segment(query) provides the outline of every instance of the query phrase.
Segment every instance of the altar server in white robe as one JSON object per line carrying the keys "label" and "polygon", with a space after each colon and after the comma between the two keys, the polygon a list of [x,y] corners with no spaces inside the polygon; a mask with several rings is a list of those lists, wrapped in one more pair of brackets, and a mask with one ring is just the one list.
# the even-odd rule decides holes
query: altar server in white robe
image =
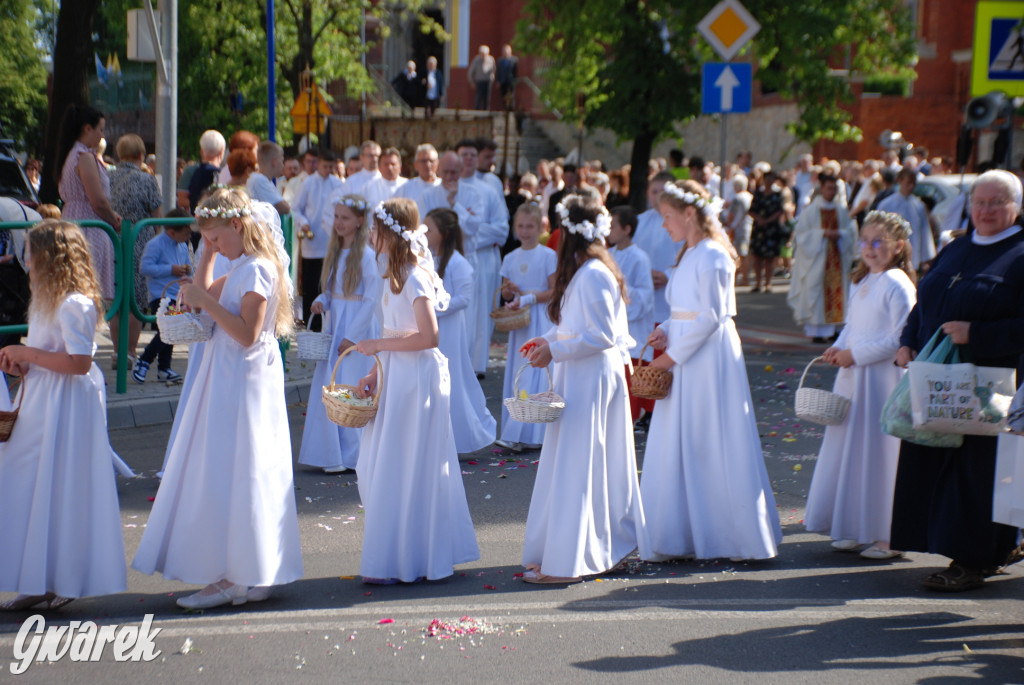
{"label": "altar server in white robe", "polygon": [[610,216],[594,197],[573,196],[556,206],[562,229],[557,276],[549,310],[554,326],[542,336],[526,342],[522,353],[533,366],[544,368],[553,363],[553,391],[565,399],[565,408],[558,421],[548,424],[527,519],[523,556],[525,583],[558,584],[578,582],[584,576],[612,571],[639,546],[641,557],[650,557],[639,487],[624,367],[634,342],[629,336],[622,276],[603,243],[610,230]]}
{"label": "altar server in white robe", "polygon": [[880,561],[901,555],[889,547],[890,532],[900,440],[879,430],[882,408],[905,371],[893,364],[906,320],[916,301],[915,274],[910,260],[909,225],[896,214],[877,211],[867,214],[859,243],[861,262],[853,274],[847,323],[834,346],[824,351],[824,360],[840,368],[832,391],[852,401],[845,423],[826,427],[808,497],[804,523],[808,530],[831,535],[833,547],[841,551],[856,551],[868,544],[860,553],[862,557]]}
{"label": "altar server in white robe", "polygon": [[467,184],[475,189],[483,202],[484,212],[478,217],[479,223],[472,249],[475,254],[474,265],[475,295],[468,314],[472,331],[471,340],[471,356],[475,372],[480,375],[486,372],[494,321],[489,316],[493,295],[501,283],[500,268],[501,264],[500,247],[506,242],[509,229],[509,212],[503,196],[486,182],[476,178],[478,159],[478,148],[475,140],[464,140],[457,143],[456,150],[462,164],[460,185]]}
{"label": "altar server in white robe", "polygon": [[[673,240],[664,228],[658,200],[666,185],[675,179],[669,172],[661,172],[652,178],[648,185],[647,199],[649,208],[638,216],[636,231],[631,242],[647,254],[651,264],[651,272],[654,289],[653,319],[656,325],[669,318],[669,308],[665,295],[665,290],[675,258],[682,246],[681,242]],[[645,361],[650,361],[652,352],[648,350],[645,356]]]}
{"label": "altar server in white robe", "polygon": [[423,220],[427,230],[427,241],[434,258],[435,268],[451,298],[446,309],[434,308],[438,324],[439,350],[447,358],[451,381],[451,419],[457,451],[461,453],[474,452],[493,443],[496,436],[496,421],[487,408],[485,395],[471,365],[468,344],[469,337],[465,317],[465,313],[473,293],[473,269],[462,253],[462,236],[456,213],[451,209],[438,208],[431,211]]}
{"label": "altar server in white robe", "polygon": [[423,200],[428,190],[441,184],[441,179],[438,175],[439,157],[436,148],[428,143],[417,146],[413,164],[417,173],[416,177],[412,178],[396,189],[394,197],[402,197],[410,199],[417,203],[421,216],[425,216],[430,211],[425,206]]}
{"label": "altar server in white robe", "polygon": [[648,339],[666,352],[650,364],[673,372],[669,396],[656,403],[649,431],[641,486],[653,554],[643,558],[654,561],[682,558],[749,560],[775,557],[782,534],[778,514],[764,462],[740,340],[733,319],[736,313],[734,279],[737,255],[716,218],[718,211],[704,187],[689,180],[666,185],[659,204],[671,239],[686,243],[666,288],[671,315]]}
{"label": "altar server in white robe", "polygon": [[836,199],[837,186],[835,177],[822,174],[819,178],[819,195],[801,212],[794,229],[795,253],[787,302],[793,311],[796,322],[804,327],[805,334],[820,343],[832,337],[845,322],[850,269],[855,252],[856,230],[846,207]]}
{"label": "altar server in white robe", "polygon": [[362,195],[368,204],[372,208],[394,196],[399,189],[407,183],[408,180],[400,176],[402,163],[400,151],[393,147],[389,147],[382,152],[379,163],[379,176],[367,182],[364,187]]}
{"label": "altar server in white robe", "polygon": [[898,214],[909,223],[911,230],[909,241],[911,247],[913,266],[915,270],[920,270],[922,264],[926,264],[936,257],[936,250],[926,208],[921,200],[914,193],[917,181],[917,171],[912,169],[901,169],[897,175],[898,191],[881,201],[877,207],[879,211],[893,212]]}

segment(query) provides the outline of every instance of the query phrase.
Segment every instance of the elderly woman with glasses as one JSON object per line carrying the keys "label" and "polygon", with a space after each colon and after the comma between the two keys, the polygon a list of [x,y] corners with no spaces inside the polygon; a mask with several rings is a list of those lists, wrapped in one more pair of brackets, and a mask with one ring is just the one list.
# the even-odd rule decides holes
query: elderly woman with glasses
{"label": "elderly woman with glasses", "polygon": [[[962,356],[979,365],[1016,368],[1018,384],[1022,378],[1024,347],[1024,232],[1018,222],[1021,213],[1022,183],[1014,174],[999,170],[986,172],[978,178],[971,192],[972,231],[946,246],[919,285],[917,302],[902,333],[896,364],[905,366],[939,328],[959,347]],[[991,522],[997,438],[966,435],[960,448],[931,448],[903,441],[901,445],[893,509],[891,544],[894,549],[933,553],[951,558],[949,567],[924,579],[923,586],[933,591],[956,592],[980,588],[985,579],[1019,558],[1016,528]]]}

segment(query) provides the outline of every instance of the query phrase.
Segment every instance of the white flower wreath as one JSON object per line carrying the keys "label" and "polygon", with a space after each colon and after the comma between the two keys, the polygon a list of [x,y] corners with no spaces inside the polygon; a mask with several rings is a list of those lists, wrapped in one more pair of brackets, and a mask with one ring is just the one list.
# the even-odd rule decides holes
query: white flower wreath
{"label": "white flower wreath", "polygon": [[337,202],[346,206],[352,209],[355,209],[360,212],[365,212],[367,209],[367,203],[363,200],[350,197],[337,199]]}
{"label": "white flower wreath", "polygon": [[588,220],[578,223],[569,222],[569,209],[561,202],[556,205],[555,210],[559,216],[562,224],[569,232],[583,236],[588,241],[598,241],[604,245],[605,237],[610,234],[611,222],[610,215],[605,207],[600,208],[598,215],[593,223]]}
{"label": "white flower wreath", "polygon": [[253,212],[249,206],[237,208],[216,208],[200,207],[195,210],[195,217],[205,219],[213,218],[226,219],[251,216]]}
{"label": "white flower wreath", "polygon": [[714,217],[720,213],[723,204],[720,198],[716,198],[709,202],[698,194],[686,191],[675,185],[670,183],[665,185],[663,192],[667,193],[681,200],[686,204],[694,206],[705,216]]}
{"label": "white flower wreath", "polygon": [[427,230],[426,226],[421,224],[417,229],[405,229],[390,215],[384,207],[382,202],[377,205],[374,211],[375,216],[391,230],[399,235],[412,245],[419,246],[421,242],[426,245],[425,238]]}

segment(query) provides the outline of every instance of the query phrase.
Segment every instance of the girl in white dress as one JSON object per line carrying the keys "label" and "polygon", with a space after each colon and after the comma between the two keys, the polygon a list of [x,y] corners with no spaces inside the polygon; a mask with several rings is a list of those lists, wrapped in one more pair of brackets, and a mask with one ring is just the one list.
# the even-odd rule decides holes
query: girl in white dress
{"label": "girl in white dress", "polygon": [[52,610],[79,597],[117,593],[127,589],[120,512],[107,432],[104,377],[92,360],[96,350],[95,333],[103,311],[103,302],[82,230],[70,223],[47,220],[28,231],[26,256],[31,288],[27,345],[11,345],[0,350],[0,368],[6,373],[22,376],[25,384],[18,417],[9,440],[0,444],[0,591],[21,593],[0,606],[4,610],[26,610],[44,603]]}
{"label": "girl in white dress", "polygon": [[656,403],[650,427],[641,484],[653,554],[643,558],[658,561],[674,558],[728,558],[735,560],[774,558],[783,534],[762,453],[741,345],[733,320],[736,313],[734,282],[736,253],[718,223],[717,211],[705,189],[694,181],[667,184],[659,200],[664,225],[672,239],[685,241],[665,291],[672,315],[648,337],[651,345],[666,352],[650,363],[652,367],[671,370],[674,376],[668,397]]}
{"label": "girl in white dress", "polygon": [[[347,195],[337,199],[334,208],[334,221],[320,282],[321,293],[311,305],[311,313],[327,315],[325,332],[332,332],[332,348],[328,359],[317,363],[311,382],[312,396],[308,405],[298,463],[319,467],[327,473],[340,473],[356,467],[361,429],[340,427],[331,422],[319,397],[319,388],[328,385],[338,356],[361,339],[378,336],[377,326],[374,315],[379,281],[375,253],[367,247],[368,227],[366,222],[367,204],[360,195]],[[365,370],[365,362],[351,353],[340,364],[334,382],[354,385]]]}
{"label": "girl in white dress", "polygon": [[[530,307],[530,325],[508,333],[508,347],[502,398],[514,396],[514,380],[519,367],[518,350],[527,341],[543,334],[552,326],[546,307],[552,296],[558,257],[554,250],[539,244],[543,217],[540,208],[532,203],[525,203],[519,207],[514,217],[513,228],[522,245],[505,256],[501,266],[502,286],[502,298],[508,302],[508,307],[515,309],[526,306]],[[511,419],[502,402],[502,424],[499,445],[516,450],[527,449],[539,449],[544,438],[546,424],[523,423]],[[520,391],[531,395],[546,391],[548,384],[547,376],[544,372],[527,370],[520,377]]]}
{"label": "girl in white dress", "polygon": [[453,574],[455,565],[480,558],[462,480],[450,418],[450,381],[447,361],[437,348],[438,334],[435,306],[446,307],[449,298],[433,267],[415,202],[399,197],[376,206],[370,241],[386,262],[382,295],[382,338],[361,340],[355,348],[364,355],[380,354],[384,375],[378,377],[376,366],[358,382],[359,394],[368,398],[382,384],[377,413],[363,431],[357,468],[359,492],[365,508],[364,540],[360,570],[364,583],[382,584],[444,578]]}
{"label": "girl in white dress", "polygon": [[487,408],[485,395],[473,370],[470,355],[466,311],[473,295],[473,269],[463,254],[461,229],[455,211],[445,208],[436,208],[427,214],[423,222],[427,228],[426,239],[434,259],[435,269],[451,299],[445,309],[435,309],[439,338],[438,348],[447,359],[451,380],[451,418],[457,451],[461,453],[474,452],[493,443],[496,435],[496,421]]}
{"label": "girl in white dress", "polygon": [[850,411],[843,425],[827,426],[809,492],[804,522],[808,530],[831,535],[833,548],[843,551],[855,551],[866,544],[870,546],[859,554],[866,559],[883,560],[901,556],[889,547],[891,520],[900,441],[879,430],[881,409],[905,371],[893,364],[906,318],[916,302],[915,275],[910,256],[909,225],[898,214],[876,211],[868,214],[860,233],[861,262],[852,275],[847,323],[834,346],[822,353],[826,361],[841,367],[832,391],[851,399]]}
{"label": "girl in white dress", "polygon": [[[287,334],[292,326],[291,300],[279,254],[269,234],[252,219],[248,196],[240,189],[215,190],[195,211],[206,249],[196,269],[196,282],[182,285],[178,301],[208,313],[216,324],[212,338],[207,342],[167,463],[165,473],[132,566],[143,573],[161,572],[166,578],[207,586],[200,592],[177,600],[179,607],[195,609],[266,599],[270,586],[291,582],[303,576],[293,485],[290,437],[285,403],[283,370],[275,334]],[[211,276],[216,253],[231,259],[231,272],[214,282]]]}
{"label": "girl in white dress", "polygon": [[556,207],[562,228],[556,277],[548,312],[555,325],[542,336],[527,341],[521,353],[535,367],[544,368],[553,362],[553,391],[565,398],[566,406],[559,420],[547,426],[527,520],[523,556],[526,583],[555,584],[579,582],[582,576],[611,571],[639,546],[642,556],[649,553],[639,487],[624,367],[634,342],[629,336],[622,276],[603,244],[611,223],[607,212],[595,198],[572,196]]}

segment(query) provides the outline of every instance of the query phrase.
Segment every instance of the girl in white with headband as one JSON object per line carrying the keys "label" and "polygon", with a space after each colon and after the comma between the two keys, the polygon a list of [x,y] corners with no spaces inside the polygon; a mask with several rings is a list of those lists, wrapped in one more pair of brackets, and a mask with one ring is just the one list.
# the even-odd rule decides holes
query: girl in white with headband
{"label": "girl in white with headband", "polygon": [[535,368],[553,364],[553,391],[565,398],[566,406],[559,420],[547,426],[527,521],[523,557],[525,583],[560,584],[579,582],[583,576],[610,572],[639,546],[642,555],[648,555],[636,464],[632,424],[624,369],[634,342],[629,335],[623,277],[604,245],[612,221],[597,199],[572,195],[556,207],[562,230],[555,281],[548,312],[555,326],[523,346],[522,353]]}
{"label": "girl in white with headband", "polygon": [[[310,386],[315,389],[329,384],[334,367],[339,355],[360,340],[378,335],[378,327],[374,317],[380,280],[373,250],[367,246],[369,229],[366,220],[369,207],[359,194],[334,198],[334,220],[320,281],[321,294],[311,304],[311,313],[325,315],[323,331],[333,334],[331,350],[327,360],[318,362]],[[308,404],[301,448],[298,463],[322,468],[327,473],[340,473],[356,467],[361,429],[337,426],[329,421],[323,403],[315,398]],[[340,363],[334,383],[353,385],[365,370],[365,363],[356,354],[350,354]]]}
{"label": "girl in white with headband", "polygon": [[[249,198],[242,189],[215,190],[195,212],[205,248],[192,283],[182,284],[178,302],[209,313],[216,325],[207,344],[169,452],[164,475],[132,566],[137,570],[207,587],[176,602],[188,610],[265,600],[271,586],[292,582],[303,575],[293,484],[290,437],[284,390],[284,376],[276,335],[287,335],[293,323],[289,288],[280,256],[270,234],[253,219]],[[230,260],[231,268],[227,275],[213,281],[213,263],[218,252]]]}
{"label": "girl in white with headband", "polygon": [[447,360],[438,349],[438,329],[434,306],[444,310],[450,299],[434,269],[426,239],[426,227],[420,225],[416,204],[410,199],[394,198],[375,207],[369,240],[386,265],[381,296],[383,338],[358,341],[356,350],[365,355],[379,354],[384,373],[379,377],[376,366],[357,383],[360,396],[370,397],[381,383],[378,411],[363,430],[357,468],[359,492],[365,508],[364,542],[360,570],[364,583],[383,584],[441,579],[454,574],[454,565],[479,559],[479,551],[465,493],[450,418],[450,380]]}
{"label": "girl in white with headband", "polygon": [[719,209],[702,186],[690,180],[667,185],[659,200],[665,228],[674,241],[685,240],[665,292],[672,315],[649,336],[650,344],[666,352],[650,364],[674,373],[669,397],[656,402],[648,436],[641,486],[653,554],[643,558],[653,561],[693,558],[709,559],[723,557],[738,561],[775,557],[782,534],[773,494],[764,463],[740,340],[733,321],[736,311],[734,283],[737,255],[716,219]]}

